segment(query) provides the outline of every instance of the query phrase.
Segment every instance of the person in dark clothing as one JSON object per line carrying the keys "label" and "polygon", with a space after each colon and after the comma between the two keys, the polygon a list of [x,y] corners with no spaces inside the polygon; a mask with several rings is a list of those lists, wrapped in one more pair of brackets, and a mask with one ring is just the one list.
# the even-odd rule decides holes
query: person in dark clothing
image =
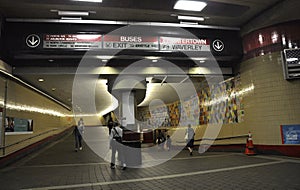
{"label": "person in dark clothing", "polygon": [[186,139],[187,145],[186,145],[189,151],[191,156],[193,155],[194,139],[195,134],[194,130],[189,123],[187,130],[186,128]]}
{"label": "person in dark clothing", "polygon": [[159,148],[162,148],[163,144],[165,140],[165,136],[163,132],[160,130],[158,130],[157,138],[156,139],[156,143],[158,144]]}
{"label": "person in dark clothing", "polygon": [[77,152],[78,150],[82,150],[82,138],[83,130],[83,126],[79,127],[76,125],[75,124],[73,132],[75,139],[75,151]]}
{"label": "person in dark clothing", "polygon": [[112,119],[110,118],[107,124],[107,126],[109,130],[109,136],[111,134],[111,130],[112,130],[114,124]]}

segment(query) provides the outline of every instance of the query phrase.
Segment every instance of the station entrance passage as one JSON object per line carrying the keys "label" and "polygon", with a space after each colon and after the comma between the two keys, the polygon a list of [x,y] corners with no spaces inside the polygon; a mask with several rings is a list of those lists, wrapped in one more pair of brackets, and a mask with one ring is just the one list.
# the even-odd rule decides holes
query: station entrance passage
{"label": "station entrance passage", "polygon": [[74,143],[73,136],[70,134],[60,140],[34,154],[6,168],[2,169],[0,175],[1,189],[93,189],[198,189],[299,189],[300,185],[299,179],[300,173],[300,159],[295,158],[272,156],[248,156],[242,153],[207,152],[203,154],[195,153],[194,156],[189,156],[188,151],[184,150],[171,160],[157,166],[146,168],[129,168],[124,171],[118,168],[111,170],[109,164],[99,157],[85,144],[82,151],[74,152]]}

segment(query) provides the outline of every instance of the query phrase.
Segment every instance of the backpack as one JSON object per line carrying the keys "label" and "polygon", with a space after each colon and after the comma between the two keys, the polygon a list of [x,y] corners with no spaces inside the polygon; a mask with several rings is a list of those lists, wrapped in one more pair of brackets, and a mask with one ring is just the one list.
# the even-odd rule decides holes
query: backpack
{"label": "backpack", "polygon": [[122,138],[119,134],[115,128],[112,129],[115,131],[115,135],[116,135],[118,136],[113,136],[113,139],[117,140],[116,141],[121,143],[122,142]]}

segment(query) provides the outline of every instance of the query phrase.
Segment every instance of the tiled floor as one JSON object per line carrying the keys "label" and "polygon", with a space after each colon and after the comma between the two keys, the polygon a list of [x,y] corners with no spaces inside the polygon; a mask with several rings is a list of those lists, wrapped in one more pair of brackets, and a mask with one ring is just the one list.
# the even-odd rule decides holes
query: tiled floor
{"label": "tiled floor", "polygon": [[[195,152],[193,156],[189,156],[187,150],[182,150],[173,158],[159,165],[145,168],[128,168],[122,171],[118,166],[115,170],[110,169],[110,164],[96,154],[85,144],[84,149],[78,152],[74,152],[74,140],[71,134],[59,141],[8,167],[1,169],[0,178],[0,189],[6,190],[13,189],[119,189],[143,189],[147,190],[158,189],[227,189],[300,189],[300,159],[285,157],[259,155],[253,156],[249,156],[239,153],[223,153],[209,152],[202,154]],[[142,159],[150,155],[142,149]],[[154,164],[156,160],[152,160]]]}

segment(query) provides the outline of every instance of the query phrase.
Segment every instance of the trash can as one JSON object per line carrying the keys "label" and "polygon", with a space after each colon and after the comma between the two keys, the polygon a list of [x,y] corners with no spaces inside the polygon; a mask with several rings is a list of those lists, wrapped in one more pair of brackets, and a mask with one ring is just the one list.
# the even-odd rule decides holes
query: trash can
{"label": "trash can", "polygon": [[124,146],[125,144],[125,157],[126,163],[128,167],[134,167],[138,166],[142,164],[141,147],[141,133],[136,132],[132,131],[124,131],[123,136],[123,140],[122,142]]}

